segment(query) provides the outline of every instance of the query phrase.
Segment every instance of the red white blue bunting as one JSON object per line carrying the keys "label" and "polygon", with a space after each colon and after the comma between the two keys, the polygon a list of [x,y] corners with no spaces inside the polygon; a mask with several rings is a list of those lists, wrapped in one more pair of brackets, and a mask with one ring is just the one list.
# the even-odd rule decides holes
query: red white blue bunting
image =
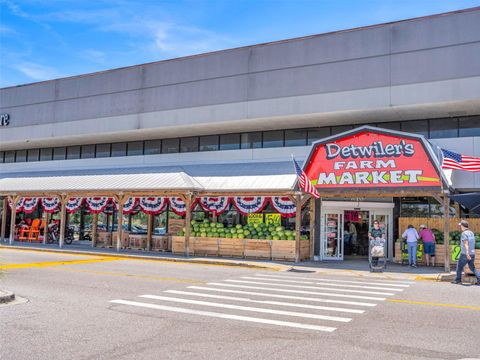
{"label": "red white blue bunting", "polygon": [[85,199],[87,206],[90,211],[90,213],[97,214],[103,212],[107,206],[110,200],[110,198],[106,197],[89,197]]}
{"label": "red white blue bunting", "polygon": [[53,197],[49,198],[42,198],[41,204],[42,204],[43,211],[47,213],[53,213],[57,212],[59,207],[61,203],[59,198],[57,197]]}
{"label": "red white blue bunting", "polygon": [[[124,203],[123,212],[124,214],[128,214],[132,213],[135,209],[138,203],[138,199],[134,197],[131,197],[127,199],[128,200]],[[118,210],[119,206],[117,201],[114,197],[112,201],[115,209]]]}
{"label": "red white blue bunting", "polygon": [[247,216],[248,214],[253,213],[261,212],[264,208],[267,203],[268,197],[233,197],[233,202],[238,211],[243,215]]}
{"label": "red white blue bunting", "polygon": [[34,212],[37,207],[39,202],[39,198],[24,198],[23,207],[23,211],[28,214]]}
{"label": "red white blue bunting", "polygon": [[66,211],[70,213],[74,213],[82,204],[83,200],[83,198],[78,197],[76,198],[69,198],[66,203]]}
{"label": "red white blue bunting", "polygon": [[169,198],[168,198],[170,206],[170,209],[176,214],[180,216],[184,216],[186,213],[186,205],[184,200],[180,197],[171,197]]}
{"label": "red white blue bunting", "polygon": [[219,215],[226,211],[228,208],[230,202],[230,198],[228,197],[200,197],[199,202],[200,206],[206,211],[212,212],[215,216]]}
{"label": "red white blue bunting", "polygon": [[295,216],[296,211],[296,207],[293,201],[292,201],[287,197],[272,197],[271,196],[270,201],[275,210],[280,213],[282,217],[291,217]]}
{"label": "red white blue bunting", "polygon": [[161,213],[165,208],[167,203],[167,198],[161,197],[144,197],[140,198],[139,203],[140,207],[144,213],[152,215],[157,215]]}
{"label": "red white blue bunting", "polygon": [[[24,202],[25,200],[24,198],[20,198],[17,204],[16,209],[16,213],[23,211]],[[8,203],[11,210],[13,206],[13,203],[10,198],[8,198]]]}

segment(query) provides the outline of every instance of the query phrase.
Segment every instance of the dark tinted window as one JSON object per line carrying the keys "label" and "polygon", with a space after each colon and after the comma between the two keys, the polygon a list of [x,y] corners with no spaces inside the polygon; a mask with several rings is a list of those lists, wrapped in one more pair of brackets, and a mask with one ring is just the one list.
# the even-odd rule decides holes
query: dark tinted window
{"label": "dark tinted window", "polygon": [[400,122],[389,122],[385,123],[380,123],[376,125],[381,128],[393,130],[400,131],[401,129]]}
{"label": "dark tinted window", "polygon": [[280,130],[281,131],[267,131],[263,132],[263,147],[265,148],[278,147],[282,147],[284,144],[284,132]]}
{"label": "dark tinted window", "polygon": [[213,135],[209,136],[204,136],[200,137],[200,151],[215,151],[219,149],[219,136],[217,135]]}
{"label": "dark tinted window", "polygon": [[426,120],[418,120],[416,121],[407,121],[402,123],[402,131],[416,134],[421,135],[428,137],[428,121]]}
{"label": "dark tinted window", "polygon": [[39,161],[39,157],[40,151],[39,149],[29,149],[27,153],[27,161],[30,162]]}
{"label": "dark tinted window", "polygon": [[351,125],[343,125],[341,126],[333,126],[331,129],[332,135],[338,134],[349,130],[353,129],[353,126]]}
{"label": "dark tinted window", "polygon": [[6,151],[4,157],[5,164],[6,163],[11,163],[15,162],[15,151]]}
{"label": "dark tinted window", "polygon": [[127,147],[126,143],[113,143],[111,149],[111,156],[114,157],[122,156],[126,156],[126,147]]}
{"label": "dark tinted window", "polygon": [[241,134],[241,148],[244,149],[261,148],[262,146],[262,133],[260,132],[254,132],[252,133],[245,133]]}
{"label": "dark tinted window", "polygon": [[15,156],[15,162],[26,162],[27,160],[27,150],[17,150]]}
{"label": "dark tinted window", "polygon": [[323,128],[309,129],[308,132],[308,140],[307,144],[310,145],[315,141],[329,136],[331,135],[330,129],[329,127],[325,127]]}
{"label": "dark tinted window", "polygon": [[166,139],[162,140],[162,153],[178,153],[179,151],[179,139]]}
{"label": "dark tinted window", "polygon": [[183,152],[197,152],[198,150],[198,137],[190,137],[186,138],[181,138],[180,141],[180,151]]}
{"label": "dark tinted window", "polygon": [[55,147],[53,151],[53,160],[65,160],[66,158],[66,147]]}
{"label": "dark tinted window", "polygon": [[430,129],[429,138],[443,138],[458,137],[458,118],[445,118],[441,119],[430,120]]}
{"label": "dark tinted window", "polygon": [[307,143],[307,130],[303,130],[301,129],[299,130],[285,130],[285,146],[305,146]]}
{"label": "dark tinted window", "polygon": [[111,144],[97,144],[96,147],[96,151],[95,155],[97,158],[110,157],[110,152]]}
{"label": "dark tinted window", "polygon": [[95,145],[83,145],[81,148],[81,158],[94,158],[95,156]]}
{"label": "dark tinted window", "polygon": [[127,147],[128,151],[127,154],[128,156],[143,155],[143,142],[141,141],[136,141],[134,142],[129,142]]}
{"label": "dark tinted window", "polygon": [[67,147],[67,159],[79,159],[80,157],[80,146],[71,146]]}
{"label": "dark tinted window", "polygon": [[147,140],[146,142],[145,140],[144,150],[144,154],[147,155],[156,154],[160,154],[161,152],[161,140]]}
{"label": "dark tinted window", "polygon": [[53,153],[53,149],[51,148],[44,148],[40,149],[40,161],[47,161],[52,160]]}
{"label": "dark tinted window", "polygon": [[463,137],[470,136],[480,136],[480,116],[471,116],[473,117],[464,118],[460,118],[459,121],[459,136]]}
{"label": "dark tinted window", "polygon": [[240,147],[240,134],[226,134],[224,135],[220,135],[220,150],[228,150],[239,149]]}
{"label": "dark tinted window", "polygon": [[0,163],[3,163],[4,161],[4,152],[2,152],[4,151],[0,152]]}

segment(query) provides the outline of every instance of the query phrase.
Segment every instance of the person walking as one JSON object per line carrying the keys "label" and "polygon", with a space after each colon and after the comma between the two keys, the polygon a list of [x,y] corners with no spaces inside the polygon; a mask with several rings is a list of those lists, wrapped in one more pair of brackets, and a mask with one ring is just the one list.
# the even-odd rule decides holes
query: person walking
{"label": "person walking", "polygon": [[430,258],[433,268],[435,265],[435,236],[431,230],[426,225],[422,224],[420,227],[419,237],[422,239],[424,246],[424,250],[426,262],[426,267],[430,266]]}
{"label": "person walking", "polygon": [[458,225],[460,226],[462,231],[461,238],[461,251],[460,256],[458,260],[456,272],[456,279],[451,283],[458,284],[462,284],[462,272],[464,268],[467,263],[472,273],[477,277],[477,286],[480,286],[480,274],[476,271],[474,261],[475,263],[475,239],[474,234],[469,228],[469,223],[463,219]]}
{"label": "person walking", "polygon": [[350,241],[352,248],[352,255],[356,255],[357,241],[357,230],[355,224],[352,222],[350,222],[349,225]]}
{"label": "person walking", "polygon": [[408,225],[408,228],[406,229],[402,235],[403,238],[406,238],[407,242],[408,256],[408,261],[410,266],[416,268],[416,263],[418,242],[419,236],[416,230],[413,225]]}
{"label": "person walking", "polygon": [[[372,240],[379,240],[377,239],[385,240],[385,234],[384,230],[380,227],[380,224],[378,220],[374,220],[373,225],[373,227],[369,230],[368,235],[369,241]],[[378,257],[372,257],[372,264],[373,266],[377,266],[378,262]]]}

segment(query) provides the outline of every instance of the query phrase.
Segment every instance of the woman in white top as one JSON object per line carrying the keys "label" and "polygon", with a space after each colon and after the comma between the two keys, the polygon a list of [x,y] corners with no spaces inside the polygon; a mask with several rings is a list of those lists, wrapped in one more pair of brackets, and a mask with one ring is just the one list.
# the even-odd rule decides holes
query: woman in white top
{"label": "woman in white top", "polygon": [[416,258],[418,241],[419,237],[418,233],[414,227],[413,225],[408,225],[408,227],[401,236],[407,240],[408,256],[409,265],[416,268]]}

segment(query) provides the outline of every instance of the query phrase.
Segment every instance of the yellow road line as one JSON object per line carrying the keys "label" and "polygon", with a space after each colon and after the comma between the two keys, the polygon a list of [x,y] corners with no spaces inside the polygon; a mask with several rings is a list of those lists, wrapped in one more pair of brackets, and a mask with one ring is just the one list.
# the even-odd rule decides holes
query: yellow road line
{"label": "yellow road line", "polygon": [[122,259],[111,257],[107,258],[88,259],[78,260],[51,261],[46,262],[26,263],[22,263],[6,264],[0,265],[0,270],[18,269],[31,268],[36,268],[57,266],[68,265],[83,264],[90,263],[105,262],[119,260],[124,260]]}
{"label": "yellow road line", "polygon": [[185,283],[203,284],[207,284],[207,282],[198,280],[187,279],[183,279],[168,277],[162,277],[150,275],[131,274],[127,273],[122,273],[103,271],[88,270],[82,269],[62,268],[58,268],[55,270],[69,271],[74,272],[89,273],[98,275],[119,276],[124,277],[139,278],[151,280],[162,281],[167,281]]}
{"label": "yellow road line", "polygon": [[401,303],[416,305],[421,305],[439,307],[455,308],[462,309],[466,309],[480,311],[480,307],[478,306],[458,305],[458,304],[436,303],[432,302],[416,301],[407,300],[393,299],[387,299],[386,301],[390,302]]}

